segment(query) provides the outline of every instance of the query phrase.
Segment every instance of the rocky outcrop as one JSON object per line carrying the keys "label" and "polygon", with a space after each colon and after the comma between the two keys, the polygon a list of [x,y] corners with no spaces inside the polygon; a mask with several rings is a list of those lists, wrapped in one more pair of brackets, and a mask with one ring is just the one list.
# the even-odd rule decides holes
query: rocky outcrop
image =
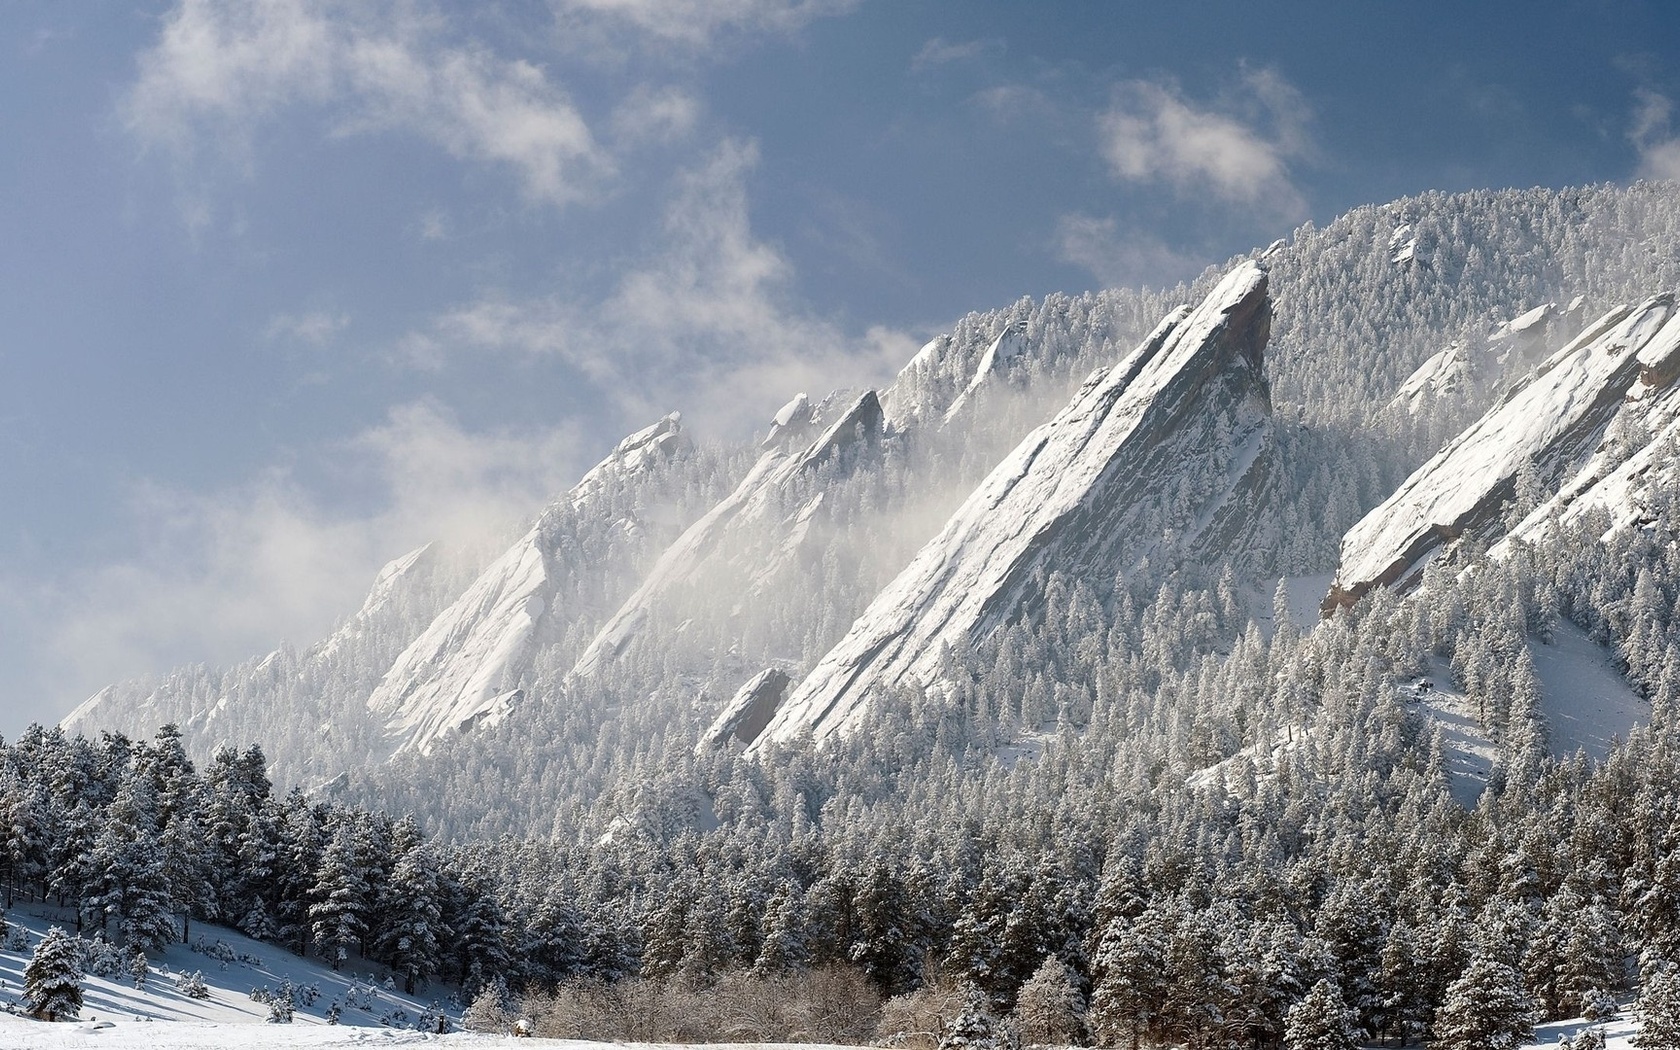
{"label": "rocky outcrop", "polygon": [[818,741],[857,725],[873,695],[902,682],[931,683],[945,647],[968,647],[1037,605],[1040,571],[1050,569],[1111,579],[1163,548],[1193,554],[1223,554],[1253,546],[1272,481],[1270,399],[1261,364],[1271,324],[1266,272],[1251,262],[1228,274],[1198,308],[1176,310],[1134,351],[1110,369],[1095,374],[1056,417],[1036,430],[1000,464],[796,689],[759,739],[789,740],[809,731]]}
{"label": "rocky outcrop", "polygon": [[1649,375],[1653,380],[1679,371],[1680,319],[1675,319],[1673,297],[1662,294],[1636,306],[1615,308],[1543,363],[1502,401],[1411,475],[1389,499],[1366,515],[1344,536],[1337,578],[1321,607],[1326,615],[1356,600],[1375,586],[1407,585],[1431,558],[1468,531],[1496,540],[1520,472],[1530,471],[1547,492],[1568,491],[1572,479],[1591,461],[1607,429]]}
{"label": "rocky outcrop", "polygon": [[741,687],[702,736],[700,746],[701,750],[722,745],[732,739],[744,745],[751,745],[768,725],[784,699],[791,680],[785,672],[776,668],[770,668],[755,676]]}
{"label": "rocky outcrop", "polygon": [[[867,391],[837,409],[832,405],[813,414],[802,411],[798,398],[783,410],[790,422],[801,417],[809,427],[832,420],[810,445],[791,444],[793,438],[764,452],[735,490],[683,533],[660,557],[638,588],[602,628],[574,665],[573,676],[594,676],[619,655],[642,630],[649,615],[669,595],[704,572],[725,564],[734,566],[736,576],[752,582],[763,578],[789,556],[820,505],[820,496],[788,516],[786,529],[760,527],[783,522],[783,498],[796,481],[830,461],[851,458],[861,447],[879,444],[885,419],[876,392]],[[761,550],[749,541],[763,533],[775,536],[775,546]]]}
{"label": "rocky outcrop", "polygon": [[[520,688],[555,597],[542,519],[498,559],[399,656],[368,699],[368,707],[383,718],[392,748],[429,751],[440,738],[481,725],[494,725],[522,700]],[[622,441],[612,454],[586,474],[559,503],[574,511],[585,510],[617,480],[643,471],[673,454],[680,436],[680,418],[673,414]]]}

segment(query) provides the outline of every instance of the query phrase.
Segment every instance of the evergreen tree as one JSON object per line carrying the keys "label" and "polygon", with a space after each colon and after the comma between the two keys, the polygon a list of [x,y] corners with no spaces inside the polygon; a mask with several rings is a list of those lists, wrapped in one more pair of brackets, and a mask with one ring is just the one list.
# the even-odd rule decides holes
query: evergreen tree
{"label": "evergreen tree", "polygon": [[1359,1029],[1357,1015],[1343,1000],[1339,989],[1329,979],[1320,979],[1308,992],[1305,998],[1291,1007],[1288,1011],[1284,1037],[1284,1050],[1357,1050],[1363,1033]]}
{"label": "evergreen tree", "polygon": [[1445,1000],[1438,1011],[1431,1046],[1449,1050],[1511,1050],[1531,1036],[1538,1011],[1519,974],[1512,966],[1477,955],[1462,975],[1448,986]]}
{"label": "evergreen tree", "polygon": [[990,1000],[974,981],[965,981],[960,992],[963,1004],[961,1011],[948,1022],[939,1042],[939,1050],[995,1050],[1001,1044],[997,1032],[998,1023],[992,1011]]}
{"label": "evergreen tree", "polygon": [[420,844],[409,851],[394,869],[384,895],[386,921],[376,948],[396,971],[403,976],[405,994],[414,994],[417,982],[428,980],[437,970],[441,962],[441,914],[439,876],[436,859],[429,847]]}
{"label": "evergreen tree", "polygon": [[22,1002],[24,1008],[31,1016],[48,1021],[76,1018],[84,1001],[80,982],[82,978],[81,953],[76,939],[57,926],[51,928],[37,945],[24,972]]}
{"label": "evergreen tree", "polygon": [[329,844],[323,855],[311,894],[313,901],[308,910],[314,942],[335,971],[341,968],[366,929],[366,916],[371,890],[362,866],[356,830],[349,817],[340,817]]}
{"label": "evergreen tree", "polygon": [[1647,977],[1639,999],[1639,1008],[1642,1021],[1641,1030],[1634,1042],[1644,1050],[1680,1050],[1680,969],[1670,966],[1656,970]]}

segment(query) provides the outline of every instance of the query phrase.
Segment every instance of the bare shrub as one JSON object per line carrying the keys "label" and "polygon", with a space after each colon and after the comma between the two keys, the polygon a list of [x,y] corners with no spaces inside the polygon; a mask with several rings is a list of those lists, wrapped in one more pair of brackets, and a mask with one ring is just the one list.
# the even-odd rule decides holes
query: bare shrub
{"label": "bare shrub", "polygon": [[828,967],[782,975],[757,976],[746,970],[726,971],[705,987],[678,979],[668,980],[628,979],[610,984],[592,981],[566,982],[549,993],[526,996],[522,1006],[537,1036],[601,1041],[689,1043],[710,1041],[863,1043],[873,1034],[880,1001],[868,979],[851,967]]}
{"label": "bare shrub", "polygon": [[937,1050],[948,1024],[963,1012],[964,999],[957,985],[936,977],[917,991],[890,998],[882,1007],[875,1034],[877,1040],[884,1045],[912,1050]]}

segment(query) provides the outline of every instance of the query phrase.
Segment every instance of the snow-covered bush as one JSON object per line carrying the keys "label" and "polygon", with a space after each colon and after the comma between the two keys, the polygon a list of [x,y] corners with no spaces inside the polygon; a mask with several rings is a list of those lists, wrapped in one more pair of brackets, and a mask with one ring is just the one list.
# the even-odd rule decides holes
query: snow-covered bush
{"label": "snow-covered bush", "polygon": [[452,1027],[452,1022],[448,1014],[437,1001],[433,1001],[421,1013],[414,1022],[414,1028],[418,1031],[441,1034],[451,1031]]}
{"label": "snow-covered bush", "polygon": [[883,1045],[918,1050],[933,1050],[938,1046],[947,1021],[961,1012],[963,1005],[962,991],[955,986],[935,979],[915,991],[892,997],[882,1005],[875,1035],[876,1041]]}
{"label": "snow-covered bush", "polygon": [[1085,1034],[1085,1004],[1075,984],[1078,975],[1056,955],[1046,957],[1038,969],[1018,993],[1014,1016],[1016,1028],[1025,1043],[1069,1045],[1080,1042]]}
{"label": "snow-covered bush", "polygon": [[499,1033],[508,1031],[510,1020],[501,992],[495,986],[487,986],[474,1000],[462,1016],[462,1027],[469,1031],[491,1033]]}
{"label": "snow-covered bush", "polygon": [[1620,1007],[1614,995],[1602,989],[1593,989],[1582,995],[1582,1016],[1593,1021],[1603,1021],[1612,1019],[1618,1016]]}
{"label": "snow-covered bush", "polygon": [[211,994],[208,986],[201,971],[194,971],[189,974],[185,973],[178,976],[176,980],[176,986],[179,991],[189,998],[197,1000],[209,999]]}
{"label": "snow-covered bush", "polygon": [[106,978],[114,978],[126,973],[128,961],[120,950],[100,935],[96,935],[92,940],[77,938],[85,973]]}

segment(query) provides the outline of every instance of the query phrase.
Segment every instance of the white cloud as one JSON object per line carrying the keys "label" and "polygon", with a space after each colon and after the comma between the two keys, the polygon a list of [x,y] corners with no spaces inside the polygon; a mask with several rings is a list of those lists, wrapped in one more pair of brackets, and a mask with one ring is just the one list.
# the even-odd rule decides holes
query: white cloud
{"label": "white cloud", "polygon": [[628,29],[651,41],[701,50],[712,45],[719,37],[732,33],[793,32],[816,19],[850,12],[861,0],[553,0],[557,13],[576,22],[597,22]]}
{"label": "white cloud", "polygon": [[531,432],[470,432],[434,403],[422,402],[394,409],[386,420],[333,450],[344,481],[372,498],[357,510],[330,510],[286,469],[273,469],[247,484],[209,495],[144,483],[134,486],[123,510],[138,544],[128,556],[60,583],[58,592],[33,604],[38,619],[46,608],[45,646],[76,678],[55,685],[89,691],[103,683],[193,660],[233,661],[266,651],[283,639],[302,646],[323,637],[336,618],[356,609],[381,563],[432,539],[479,544],[521,523],[534,508],[575,481],[585,467],[575,457],[578,433],[569,428]]}
{"label": "white cloud", "polygon": [[698,122],[702,108],[700,102],[691,94],[673,87],[658,88],[644,85],[632,91],[615,109],[612,119],[613,130],[619,142],[627,144],[652,143],[669,143],[683,139],[691,133]]}
{"label": "white cloud", "polygon": [[247,151],[257,126],[283,109],[306,104],[326,111],[337,134],[396,131],[419,135],[464,160],[504,166],[515,172],[528,199],[562,204],[587,194],[612,165],[564,91],[537,65],[492,54],[481,46],[443,44],[438,22],[403,4],[340,4],[330,0],[271,0],[257,5],[213,0],[182,0],[166,18],[156,44],[139,58],[139,76],[121,103],[124,122],[137,138],[188,154],[208,135],[240,155]]}
{"label": "white cloud", "polygon": [[911,60],[911,71],[919,73],[946,64],[977,59],[990,52],[1003,50],[1002,41],[975,40],[958,42],[948,41],[941,37],[936,37],[927,41]]}
{"label": "white cloud", "polygon": [[1306,203],[1290,177],[1289,161],[1309,156],[1312,148],[1307,128],[1311,115],[1302,97],[1275,70],[1244,71],[1241,93],[1231,103],[1220,107],[1201,107],[1189,101],[1174,82],[1132,81],[1116,87],[1109,108],[1098,119],[1102,153],[1113,175],[1124,180],[1164,182],[1184,194],[1209,193],[1231,204],[1260,204],[1284,216],[1304,213]]}
{"label": "white cloud", "polygon": [[1639,164],[1636,174],[1636,178],[1680,180],[1680,139],[1673,134],[1671,123],[1672,103],[1666,96],[1642,87],[1635,92],[1636,102],[1633,121],[1629,137],[1639,154]]}
{"label": "white cloud", "polygon": [[740,424],[743,406],[777,406],[794,392],[886,381],[916,349],[910,337],[875,328],[860,338],[849,337],[831,322],[810,315],[790,300],[791,265],[782,254],[751,232],[745,182],[758,157],[753,146],[727,141],[701,165],[680,175],[664,218],[663,248],[627,270],[601,301],[583,302],[561,296],[530,301],[488,296],[441,314],[427,330],[409,335],[398,351],[420,367],[437,367],[464,350],[560,355],[594,382],[622,411],[635,416],[677,408],[703,421]]}
{"label": "white cloud", "polygon": [[265,329],[265,336],[270,340],[290,340],[307,343],[316,346],[323,346],[348,326],[350,319],[347,314],[318,311],[301,314],[279,314],[272,318]]}
{"label": "white cloud", "polygon": [[1139,286],[1166,287],[1193,276],[1206,265],[1206,260],[1175,248],[1150,235],[1121,230],[1115,217],[1096,217],[1080,214],[1067,214],[1059,218],[1056,233],[1056,246],[1059,257],[1088,271],[1107,287]]}

